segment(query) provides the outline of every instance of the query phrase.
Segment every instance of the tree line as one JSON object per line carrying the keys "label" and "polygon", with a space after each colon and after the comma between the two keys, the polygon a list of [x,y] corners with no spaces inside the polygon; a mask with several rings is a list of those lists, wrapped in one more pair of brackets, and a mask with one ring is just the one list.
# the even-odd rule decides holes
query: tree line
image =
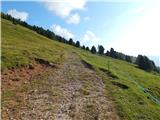
{"label": "tree line", "polygon": [[146,56],[138,55],[137,60],[136,58],[136,63],[140,68],[145,70],[149,71],[153,70],[151,71],[155,71],[159,72],[158,66],[157,68],[155,64],[155,63]]}
{"label": "tree line", "polygon": [[155,71],[159,72],[158,66],[157,68],[155,64],[155,63],[147,57],[146,56],[138,55],[138,57],[135,57],[123,54],[123,53],[115,51],[112,47],[109,52],[108,49],[106,53],[105,54],[105,49],[102,45],[98,45],[98,46],[97,50],[95,46],[90,47],[92,48],[91,49],[87,46],[83,45],[81,46],[79,41],[76,41],[76,42],[71,38],[68,40],[58,35],[57,35],[53,32],[48,29],[46,31],[44,28],[37,26],[33,25],[29,25],[27,22],[23,21],[20,20],[15,18],[10,15],[6,14],[2,12],[1,13],[1,18],[3,18],[9,20],[14,24],[16,25],[18,24],[23,26],[38,33],[39,34],[44,36],[50,39],[65,43],[82,49],[89,51],[94,54],[98,54],[108,56],[113,58],[122,60],[135,64],[137,64],[139,68],[143,69],[144,70],[151,71]]}
{"label": "tree line", "polygon": [[104,53],[105,48],[104,50],[104,47],[101,45],[99,45],[98,48],[98,53],[95,46],[92,46],[91,51],[91,53],[96,54],[98,54],[96,53],[104,55],[117,59],[124,60],[128,62],[133,63],[136,61],[136,57],[131,56],[127,55],[124,54],[116,51],[112,48],[111,48],[109,52],[108,49],[106,53]]}
{"label": "tree line", "polygon": [[126,55],[122,53],[115,51],[112,47],[109,52],[108,49],[106,53],[104,53],[105,48],[104,50],[104,47],[101,45],[98,46],[98,51],[97,51],[95,46],[92,46],[91,51],[91,53],[95,54],[99,53],[98,54],[104,55],[117,59],[123,60],[128,62],[131,63],[138,65],[139,68],[147,71],[152,71],[159,72],[160,74],[160,68],[155,65],[154,61],[150,60],[147,56],[139,55],[137,57]]}
{"label": "tree line", "polygon": [[6,19],[12,22],[12,23],[16,25],[18,24],[25,27],[38,33],[39,34],[44,36],[50,39],[65,43],[76,47],[79,47],[88,51],[89,51],[89,47],[87,46],[86,48],[83,44],[83,46],[80,46],[80,42],[78,41],[74,42],[72,38],[71,38],[68,40],[65,39],[65,38],[55,34],[55,33],[48,29],[46,30],[43,28],[35,25],[31,25],[24,21],[22,21],[19,19],[17,19],[13,17],[10,15],[6,14],[2,12],[1,13],[1,18]]}

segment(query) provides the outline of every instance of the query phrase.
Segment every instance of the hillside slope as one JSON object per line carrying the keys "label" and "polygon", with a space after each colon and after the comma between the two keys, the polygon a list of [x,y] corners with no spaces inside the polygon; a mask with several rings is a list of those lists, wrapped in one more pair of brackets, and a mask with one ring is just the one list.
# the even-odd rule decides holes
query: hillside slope
{"label": "hillside slope", "polygon": [[37,58],[46,60],[52,62],[58,62],[60,57],[65,57],[66,52],[64,51],[70,46],[65,45],[61,43],[61,44],[52,40],[48,39],[45,37],[39,35],[35,32],[23,27],[19,25],[15,25],[10,22],[10,21],[3,19],[2,20],[2,70],[10,68],[24,66],[30,63],[32,59]]}
{"label": "hillside slope", "polygon": [[[10,116],[14,118],[28,118],[29,114],[32,114],[33,119],[37,119],[38,115],[42,115],[48,117],[53,115],[47,111],[51,111],[57,115],[55,111],[52,111],[54,107],[61,113],[61,117],[69,116],[74,119],[81,116],[82,117],[90,119],[103,118],[108,119],[115,118],[119,119],[116,113],[124,120],[149,120],[147,119],[156,120],[160,119],[160,106],[156,100],[160,100],[160,76],[149,73],[139,69],[134,65],[123,61],[113,59],[109,57],[94,55],[89,52],[61,43],[51,40],[21,26],[12,24],[12,23],[6,20],[2,19],[2,71],[2,115],[6,120]],[[30,64],[34,64],[33,61],[37,64],[42,63],[38,61],[34,61],[37,60],[43,60],[43,63],[51,63],[57,66],[53,68],[45,64],[45,67],[42,67],[35,72],[39,72],[43,68],[42,74],[33,74],[33,77],[28,81],[26,80],[22,83],[20,83],[22,79],[14,80],[10,76],[7,80],[4,76],[8,76],[15,73],[16,69],[26,68],[27,69]],[[67,101],[71,101],[73,100],[86,99],[87,103],[81,106],[88,106],[87,108],[75,108],[75,102],[67,104]],[[45,108],[38,108],[38,106],[43,106],[49,102],[58,106],[51,107],[49,106]],[[63,79],[60,83],[53,82],[52,85],[50,81],[52,79],[57,81]],[[57,107],[64,102],[64,106],[61,108]],[[104,108],[98,103],[94,101],[101,102]],[[34,110],[39,110],[40,109],[39,113],[35,113]],[[68,60],[67,67],[63,66]],[[111,116],[103,116],[103,114],[109,115],[109,112]],[[46,102],[42,101],[45,99],[50,100]],[[65,69],[66,74],[61,73]],[[26,108],[22,112],[20,108]],[[75,109],[79,109],[80,112],[75,111]],[[16,72],[17,76],[18,76],[20,72]],[[92,71],[91,73],[87,73],[87,71]],[[79,88],[79,90],[77,86],[83,86]],[[29,113],[31,108],[33,111]],[[102,112],[97,112],[97,109]],[[33,69],[36,70],[35,65]],[[98,82],[96,79],[98,76]],[[37,98],[33,97],[37,95]],[[95,95],[95,99],[92,95]],[[57,99],[57,102],[53,101]],[[21,113],[25,113],[27,114],[19,114]],[[74,57],[69,57],[73,55]],[[97,84],[102,84],[101,86]]]}
{"label": "hillside slope", "polygon": [[[106,89],[108,90],[118,106],[119,115],[124,119],[129,120],[139,120],[143,119],[147,120],[150,119],[157,120],[160,118],[159,114],[160,110],[160,76],[149,73],[137,68],[135,65],[128,63],[124,61],[113,59],[109,57],[103,56],[99,56],[79,51],[76,53],[79,54],[83,60],[85,60],[87,63],[92,65],[96,69],[98,74],[105,80],[106,84]],[[108,63],[109,65],[110,72],[108,72]]]}

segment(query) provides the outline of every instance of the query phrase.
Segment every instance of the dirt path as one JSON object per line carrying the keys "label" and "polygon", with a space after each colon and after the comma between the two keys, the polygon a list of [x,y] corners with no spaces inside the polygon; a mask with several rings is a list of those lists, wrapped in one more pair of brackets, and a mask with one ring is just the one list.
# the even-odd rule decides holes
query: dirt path
{"label": "dirt path", "polygon": [[61,67],[54,70],[49,70],[44,76],[40,76],[31,82],[28,94],[24,97],[24,105],[20,108],[19,112],[10,112],[8,113],[11,119],[34,120],[120,120],[116,113],[111,101],[107,98],[104,84],[102,80],[96,74],[92,69],[90,69],[83,63],[80,60],[75,54],[71,54],[68,59]]}

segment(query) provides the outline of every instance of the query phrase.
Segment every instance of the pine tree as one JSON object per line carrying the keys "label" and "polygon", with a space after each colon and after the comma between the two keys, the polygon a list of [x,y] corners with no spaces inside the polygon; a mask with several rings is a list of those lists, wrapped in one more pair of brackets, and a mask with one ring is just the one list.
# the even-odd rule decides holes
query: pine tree
{"label": "pine tree", "polygon": [[126,54],[125,59],[126,61],[132,63],[131,57],[127,55]]}
{"label": "pine tree", "polygon": [[101,45],[99,45],[98,48],[98,53],[100,54],[104,54],[104,50],[105,50],[103,46]]}
{"label": "pine tree", "polygon": [[84,49],[86,49],[84,45],[83,44],[82,49],[86,50]]}
{"label": "pine tree", "polygon": [[73,45],[73,39],[71,37],[68,42],[70,45]]}
{"label": "pine tree", "polygon": [[92,46],[91,51],[91,53],[95,54],[97,52],[95,46]]}
{"label": "pine tree", "polygon": [[80,42],[78,40],[75,45],[76,47],[80,47]]}
{"label": "pine tree", "polygon": [[87,45],[86,50],[89,51],[89,47]]}

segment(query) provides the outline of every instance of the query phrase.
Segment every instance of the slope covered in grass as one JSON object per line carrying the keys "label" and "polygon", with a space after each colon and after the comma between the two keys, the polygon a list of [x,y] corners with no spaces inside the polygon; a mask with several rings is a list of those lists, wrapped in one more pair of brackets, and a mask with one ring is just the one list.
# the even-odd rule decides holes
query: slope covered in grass
{"label": "slope covered in grass", "polygon": [[15,25],[13,24],[9,21],[4,19],[2,19],[2,63],[2,70],[5,69],[18,67],[26,65],[30,63],[32,59],[37,58],[46,60],[52,62],[57,62],[64,57],[65,57],[66,54],[65,49],[69,48],[68,47],[68,46],[61,43],[56,42],[40,35],[35,32],[23,27],[19,25]]}
{"label": "slope covered in grass", "polygon": [[[128,63],[124,61],[113,59],[109,57],[104,56],[94,55],[89,52],[61,43],[48,39],[30,30],[19,25],[14,25],[9,21],[2,19],[2,62],[1,60],[2,66],[2,70],[7,69],[20,67],[29,64],[33,59],[37,58],[56,63],[58,63],[65,59],[68,55],[71,50],[78,54],[80,58],[92,66],[96,71],[98,75],[102,77],[106,85],[106,89],[110,95],[117,106],[118,111],[120,116],[125,120],[159,120],[160,116],[159,111],[160,113],[160,106],[152,100],[147,95],[144,91],[144,89],[158,100],[160,100],[160,76],[138,69],[135,65]],[[110,72],[112,73],[108,73],[108,65],[109,63]]]}
{"label": "slope covered in grass", "polygon": [[[77,52],[80,56],[80,57],[88,63],[92,65],[96,70],[97,68],[97,73],[101,76],[102,76],[105,81],[106,85],[106,89],[110,92],[110,94],[113,98],[113,99],[116,103],[119,110],[119,114],[123,119],[128,120],[142,120],[140,119],[147,120],[159,120],[160,116],[159,111],[160,113],[160,104],[152,99],[151,96],[148,96],[148,93],[158,100],[160,100],[160,76],[149,73],[139,69],[134,65],[123,61],[110,58],[110,57],[94,55],[80,50]],[[108,65],[109,63],[109,68],[111,72],[116,78],[117,79],[108,76],[110,75],[105,75],[107,70],[108,70]],[[148,92],[144,92],[145,89]],[[102,69],[103,71],[99,70]]]}

